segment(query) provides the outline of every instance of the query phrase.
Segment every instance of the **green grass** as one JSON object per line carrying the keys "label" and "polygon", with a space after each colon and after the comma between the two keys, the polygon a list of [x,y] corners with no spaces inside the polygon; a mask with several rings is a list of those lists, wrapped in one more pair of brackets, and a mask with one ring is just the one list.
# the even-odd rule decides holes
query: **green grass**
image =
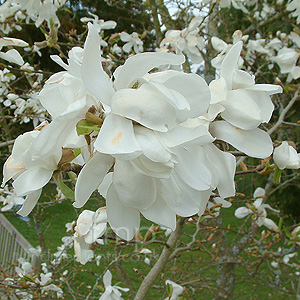
{"label": "green grass", "polygon": [[[113,275],[113,283],[122,287],[126,286],[118,268],[115,264],[109,266],[117,251],[122,251],[122,265],[134,287],[138,289],[143,277],[150,271],[162,249],[163,245],[153,244],[148,246],[136,245],[129,245],[116,249],[112,241],[108,239],[106,245],[96,247],[95,256],[102,255],[100,267],[93,262],[87,263],[84,267],[74,260],[69,263],[69,281],[73,289],[78,292],[75,299],[85,299],[80,296],[90,290],[89,286],[93,286],[96,279],[95,274],[102,274],[108,266]],[[182,252],[176,260],[169,262],[155,282],[146,299],[165,299],[165,280],[170,279],[176,282],[184,282],[199,281],[194,285],[186,289],[182,299],[213,299],[215,294],[217,275],[217,248],[213,248],[213,240],[202,244],[199,250]],[[65,223],[73,221],[83,209],[77,210],[73,208],[71,200],[66,200],[54,205],[47,204],[43,209],[41,207],[35,210],[36,216],[40,219],[45,238],[45,244],[51,256],[55,251],[62,243],[61,238],[66,235]],[[236,271],[235,299],[252,300],[268,299],[281,300],[287,298],[286,294],[282,294],[276,289],[268,285],[268,278],[271,274],[265,262],[259,269],[258,274],[267,280],[266,282],[255,278],[251,278],[242,265],[238,263]],[[244,221],[234,217],[234,211],[239,205],[235,205],[228,209],[222,209],[223,227],[230,227],[231,231],[227,231],[226,237],[229,245],[233,242],[235,235],[234,230],[238,230]],[[39,239],[33,227],[32,216],[30,226],[14,215],[6,216],[33,246],[39,245]],[[195,225],[189,223],[185,225],[181,241],[187,244],[190,240],[189,236],[193,233]],[[137,255],[137,249],[147,247],[153,252],[149,257],[152,265],[148,266],[144,262],[145,255]],[[84,208],[94,210],[104,205],[104,201],[93,197]],[[39,202],[47,202],[54,197],[55,191],[52,185],[45,189],[45,195]],[[241,261],[248,261],[252,264],[260,258],[242,251],[240,257]],[[99,295],[103,289],[102,278],[98,285],[99,290],[95,292],[93,296]],[[204,229],[198,236],[199,241],[203,241],[206,237]],[[155,239],[164,240],[164,232],[159,232]],[[123,293],[124,299],[132,299],[128,293]],[[146,220],[141,224],[150,226],[151,222]],[[113,236],[113,232],[108,231],[108,236]],[[69,255],[74,255],[72,248]],[[260,232],[266,228],[259,228]],[[287,290],[291,287],[286,285]],[[146,232],[141,232],[143,236]],[[70,297],[65,299],[74,299]]]}

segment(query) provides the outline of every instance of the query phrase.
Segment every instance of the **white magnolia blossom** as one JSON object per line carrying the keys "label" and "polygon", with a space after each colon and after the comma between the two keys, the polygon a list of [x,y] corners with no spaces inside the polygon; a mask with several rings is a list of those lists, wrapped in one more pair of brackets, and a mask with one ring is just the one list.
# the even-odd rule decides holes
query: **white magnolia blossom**
{"label": "white magnolia blossom", "polygon": [[170,280],[166,280],[165,283],[167,286],[168,284],[172,286],[172,291],[171,295],[168,295],[170,296],[164,299],[166,300],[178,300],[180,295],[183,293],[184,289],[182,286]]}
{"label": "white magnolia blossom", "polygon": [[9,191],[8,186],[5,186],[4,189],[1,189],[0,192],[2,194],[0,197],[0,201],[2,201],[4,206],[1,209],[1,211],[8,211],[12,209],[13,209],[14,206],[21,205],[23,204],[25,199],[23,197],[19,197],[13,192],[15,191]]}
{"label": "white magnolia blossom", "polygon": [[[249,0],[214,0],[203,0],[201,1],[205,4],[215,3],[219,4],[221,8],[223,8],[230,7],[231,5],[236,9],[242,10],[244,13],[248,13],[248,11],[244,5],[243,2],[246,1],[246,2],[249,1]],[[250,0],[252,3],[253,1],[254,0]]]}
{"label": "white magnolia blossom", "polygon": [[61,7],[65,4],[66,0],[22,0],[8,0],[0,6],[0,10],[6,18],[16,13],[15,18],[21,20],[26,19],[27,24],[31,18],[33,21],[34,19],[36,27],[38,27],[45,21],[47,21],[48,27],[51,28],[50,19],[52,19],[55,24],[60,24],[59,20],[56,14],[57,9]]}
{"label": "white magnolia blossom", "polygon": [[125,33],[127,32],[122,32],[121,34],[120,32],[120,37],[123,42],[125,42],[125,44],[123,47],[123,51],[127,53],[131,53],[129,52],[133,49],[135,53],[139,53],[143,52],[143,43],[136,32],[134,32],[131,34]]}
{"label": "white magnolia blossom", "polygon": [[299,24],[300,22],[300,4],[299,0],[290,0],[288,4],[287,5],[286,9],[289,11],[292,11],[291,16],[292,14],[292,16],[297,18],[297,24]]}
{"label": "white magnolia blossom", "polygon": [[49,137],[41,133],[47,132],[49,125],[45,123],[34,130],[20,135],[16,140],[13,147],[12,154],[5,163],[3,171],[3,185],[10,179],[14,179],[13,185],[15,193],[19,196],[26,196],[25,201],[22,207],[18,212],[21,216],[27,216],[36,204],[41,194],[42,188],[48,183],[62,156],[62,149],[58,148],[42,156],[39,147],[35,147],[41,142],[45,142],[42,140]]}
{"label": "white magnolia blossom", "polygon": [[[206,114],[210,100],[209,90],[204,80],[195,74],[187,74],[177,71],[167,71],[148,74],[150,70],[161,65],[181,65],[184,57],[168,53],[145,53],[130,57],[123,66],[119,67],[113,75],[115,81],[111,81],[102,69],[98,35],[91,25],[85,48],[86,54],[83,59],[82,70],[82,79],[92,94],[108,107],[104,122],[94,144],[96,151],[79,174],[75,189],[75,207],[84,205],[94,190],[100,185],[99,191],[106,198],[108,221],[113,230],[122,238],[131,239],[139,227],[140,211],[147,219],[175,230],[176,215],[189,216],[198,212],[206,206],[211,191],[217,187],[223,198],[234,194],[233,178],[235,167],[235,160],[233,156],[218,149],[212,144],[213,139],[208,132],[208,126],[196,117]],[[113,172],[107,173],[114,164]]]}
{"label": "white magnolia blossom", "polygon": [[275,62],[279,65],[281,73],[284,74],[288,74],[287,82],[288,81],[289,82],[293,79],[298,79],[300,76],[300,67],[296,65],[297,61],[299,57],[299,52],[294,49],[285,47],[281,49],[278,52],[277,56],[273,57],[273,61]]}
{"label": "white magnolia blossom", "polygon": [[204,38],[199,35],[199,26],[201,23],[202,19],[194,17],[191,21],[188,27],[182,30],[171,30],[167,31],[165,37],[162,41],[160,45],[161,48],[166,48],[170,47],[177,54],[184,53],[190,57],[193,63],[200,63],[203,59],[200,50],[203,50],[205,46]]}
{"label": "white magnolia blossom", "polygon": [[221,71],[221,77],[211,82],[209,86],[212,93],[212,99],[211,104],[221,111],[221,117],[226,121],[216,121],[211,124],[210,129],[213,136],[229,143],[236,148],[250,156],[261,158],[267,157],[271,155],[273,148],[272,142],[268,134],[262,130],[257,128],[260,124],[270,121],[274,107],[269,95],[283,92],[280,86],[268,84],[255,84],[255,77],[244,71],[238,69],[238,61],[243,43],[239,40],[230,50],[222,62]]}
{"label": "white magnolia blossom", "polygon": [[104,234],[106,230],[107,218],[106,209],[99,209],[95,212],[88,210],[84,210],[79,216],[77,220],[75,228],[74,241],[74,245],[75,253],[79,261],[84,264],[90,260],[93,256],[93,251],[89,249],[93,243],[100,237]]}
{"label": "white magnolia blossom", "polygon": [[29,44],[19,39],[6,37],[1,37],[0,40],[0,58],[1,58],[10,62],[15,63],[19,65],[23,65],[24,63],[23,59],[18,51],[14,49],[9,50],[6,52],[1,52],[2,48],[6,46],[12,46],[25,47]]}
{"label": "white magnolia blossom", "polygon": [[25,259],[21,257],[22,258],[18,258],[18,262],[20,265],[20,267],[15,267],[15,270],[18,276],[22,278],[31,274],[32,272],[33,274],[33,268],[30,262],[27,262]]}
{"label": "white magnolia blossom", "polygon": [[277,213],[279,213],[279,211],[274,209],[270,207],[270,205],[262,203],[264,202],[265,191],[263,188],[259,187],[254,191],[253,197],[257,199],[252,204],[247,207],[239,207],[235,212],[235,216],[238,218],[243,218],[251,214],[255,214],[255,220],[258,226],[262,226],[263,225],[270,229],[271,230],[278,231],[278,227],[273,220],[267,218],[267,214],[266,209],[269,209]]}
{"label": "white magnolia blossom", "polygon": [[94,27],[97,31],[99,34],[101,31],[102,30],[107,30],[114,29],[117,25],[118,24],[114,21],[105,21],[102,19],[98,19],[100,18],[96,15],[90,12],[87,13],[93,17],[94,18],[83,17],[79,20],[82,22],[92,22],[94,26]]}
{"label": "white magnolia blossom", "polygon": [[101,296],[99,300],[123,300],[121,291],[126,292],[130,291],[129,290],[128,288],[124,288],[117,286],[112,286],[112,275],[110,271],[108,270],[107,270],[103,277],[103,281],[105,289],[105,291]]}
{"label": "white magnolia blossom", "polygon": [[276,147],[274,150],[273,157],[274,161],[279,168],[280,169],[286,169],[284,168],[291,169],[299,169],[300,167],[300,153],[297,153],[296,149],[293,146],[289,145],[287,141],[283,141],[280,146]]}

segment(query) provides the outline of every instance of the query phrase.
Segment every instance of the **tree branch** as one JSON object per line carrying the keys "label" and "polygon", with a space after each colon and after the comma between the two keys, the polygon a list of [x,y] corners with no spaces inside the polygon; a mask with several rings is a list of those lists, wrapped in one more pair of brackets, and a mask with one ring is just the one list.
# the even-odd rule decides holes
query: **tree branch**
{"label": "tree branch", "polygon": [[182,229],[185,222],[188,218],[186,218],[180,217],[177,222],[176,230],[172,232],[168,240],[168,243],[169,247],[165,246],[158,260],[155,264],[151,270],[147,275],[143,281],[134,299],[135,300],[142,300],[146,298],[147,293],[151,287],[157,277],[161,272],[165,266],[168,261],[171,254],[182,232]]}

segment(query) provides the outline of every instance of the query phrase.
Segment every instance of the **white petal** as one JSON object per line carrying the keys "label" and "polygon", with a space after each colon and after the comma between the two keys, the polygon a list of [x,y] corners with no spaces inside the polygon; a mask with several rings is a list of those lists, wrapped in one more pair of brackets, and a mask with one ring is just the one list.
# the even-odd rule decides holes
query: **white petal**
{"label": "white petal", "polygon": [[170,209],[163,199],[162,198],[158,196],[156,200],[150,207],[145,210],[141,210],[141,212],[144,216],[145,218],[162,226],[175,230],[176,226],[176,214],[172,211]]}
{"label": "white petal", "polygon": [[18,177],[14,182],[13,185],[15,192],[18,196],[22,196],[34,191],[41,189],[44,186],[48,183],[52,176],[53,170],[47,170],[41,167],[35,167],[37,168],[32,168],[25,171],[21,174]]}
{"label": "white petal", "polygon": [[1,37],[0,40],[0,49],[4,46],[17,46],[24,47],[28,46],[28,43],[20,39],[8,37]]}
{"label": "white petal", "polygon": [[106,174],[104,178],[98,188],[98,191],[102,197],[106,198],[107,194],[109,188],[112,183],[112,180],[113,172],[108,172],[110,173]]}
{"label": "white petal", "polygon": [[248,208],[244,207],[242,207],[238,208],[235,212],[235,216],[238,218],[243,218],[249,215],[251,212]]}
{"label": "white petal", "polygon": [[139,227],[140,221],[140,214],[137,209],[128,207],[123,204],[120,200],[118,194],[113,185],[111,185],[108,191],[106,202],[107,209],[108,221],[111,227],[116,234],[123,239],[127,240],[131,240],[133,238]]}
{"label": "white petal", "polygon": [[227,142],[239,150],[250,156],[258,158],[266,158],[272,154],[273,146],[272,141],[268,134],[264,131],[259,129],[247,130],[243,130],[233,126],[225,121],[217,121],[212,123],[210,127],[210,131],[216,138]]}
{"label": "white petal", "polygon": [[219,52],[223,51],[227,47],[227,43],[220,39],[220,38],[213,36],[211,39],[211,41],[213,48]]}
{"label": "white petal", "polygon": [[263,188],[259,187],[254,191],[253,197],[256,198],[265,196],[265,190]]}
{"label": "white petal", "polygon": [[249,94],[248,94],[243,90],[233,90],[228,92],[227,101],[221,103],[226,109],[220,114],[224,119],[233,125],[242,129],[247,130],[254,129],[262,122],[261,111],[260,107],[256,103]]}
{"label": "white petal", "polygon": [[23,162],[17,161],[16,161],[11,157],[13,156],[9,156],[9,157],[6,161],[3,167],[3,184],[2,182],[3,186],[7,181],[16,176],[22,172],[26,170],[24,165]]}
{"label": "white petal", "polygon": [[22,216],[25,217],[30,213],[35,206],[41,194],[42,190],[43,189],[39,189],[39,190],[34,191],[26,196],[24,203],[21,208],[17,213]]}
{"label": "white petal", "polygon": [[112,275],[110,271],[108,270],[107,270],[103,277],[103,282],[105,287],[111,286],[112,280]]}
{"label": "white petal", "polygon": [[161,65],[181,65],[184,61],[184,55],[177,55],[169,53],[163,52],[155,53],[142,53],[132,56],[128,58],[123,66],[117,68],[114,73],[115,81],[115,86],[116,90],[124,88],[128,88],[130,83],[142,77],[155,67],[159,67]]}
{"label": "white petal", "polygon": [[165,132],[175,127],[176,123],[176,115],[175,110],[166,100],[164,96],[158,93],[152,88],[150,84],[144,83],[139,89],[123,89],[115,93],[112,99],[111,109],[113,113],[131,119],[151,129],[159,131]]}
{"label": "white petal", "polygon": [[151,206],[155,200],[156,196],[156,186],[154,178],[144,175],[136,170],[130,161],[125,161],[117,160],[114,167],[113,182],[114,187],[117,192],[119,198],[122,203],[128,207],[139,209],[145,209]]}
{"label": "white petal", "polygon": [[82,79],[89,90],[93,94],[102,102],[110,106],[110,101],[112,96],[114,92],[112,85],[108,76],[104,71],[102,67],[101,61],[100,46],[100,39],[99,35],[96,30],[91,23],[88,24],[89,30],[88,36],[85,43],[84,54],[82,65]]}
{"label": "white petal", "polygon": [[206,154],[213,167],[215,167],[216,171],[216,176],[218,177],[218,181],[217,188],[221,197],[224,198],[236,195],[235,194],[235,187],[234,178],[236,167],[236,162],[235,158],[232,154],[224,152],[220,150],[212,144],[204,146],[205,150],[206,150]]}
{"label": "white petal", "polygon": [[232,85],[233,77],[234,73],[237,68],[237,66],[241,51],[243,46],[243,42],[241,41],[239,42],[238,42],[234,45],[232,47],[225,57],[222,63],[221,70],[221,76],[225,79],[227,84],[228,90],[232,90]]}
{"label": "white petal", "polygon": [[240,70],[236,70],[233,75],[233,84],[232,89],[239,89],[250,88],[254,87],[255,83],[255,77],[244,71]]}
{"label": "white petal", "polygon": [[197,144],[198,145],[202,145],[210,143],[214,141],[214,139],[210,134],[206,126],[202,125],[197,126],[193,128],[191,125],[188,129],[188,127],[182,126],[184,124],[180,124],[182,125],[179,125],[173,129],[160,135],[165,144],[169,147],[175,147],[180,145],[183,146],[193,145]]}
{"label": "white petal", "polygon": [[78,208],[83,206],[87,201],[93,192],[93,191],[97,189],[106,174],[113,164],[114,160],[111,156],[103,154],[96,152],[94,155],[82,169],[79,174],[78,177],[75,188],[75,201],[73,205]]}
{"label": "white petal", "polygon": [[203,161],[205,160],[204,155],[202,152],[203,150],[199,147],[198,151],[182,149],[177,149],[176,154],[178,162],[175,168],[176,172],[181,179],[191,187],[197,190],[201,191],[209,189],[211,186],[212,177],[210,172],[204,164]]}
{"label": "white petal", "polygon": [[268,218],[264,218],[263,221],[263,225],[264,225],[269,229],[274,231],[278,231],[278,227],[274,221]]}
{"label": "white petal", "polygon": [[19,65],[23,65],[24,63],[23,59],[18,51],[14,49],[11,49],[4,53],[5,52],[0,52],[0,58],[1,58],[10,62],[15,63]]}
{"label": "white petal", "polygon": [[37,131],[29,131],[31,132],[27,132],[17,137],[17,138],[15,141],[12,152],[12,156],[14,160],[21,161],[23,160],[23,156],[27,149],[28,150],[30,146],[34,141],[39,134],[41,132]]}
{"label": "white petal", "polygon": [[135,137],[132,122],[124,118],[114,114],[109,114],[105,119],[94,145],[95,149],[100,152],[109,154],[124,159],[132,159],[143,153]]}
{"label": "white petal", "polygon": [[80,262],[80,263],[84,265],[85,264],[92,259],[94,254],[92,250],[89,249],[90,246],[91,245],[86,243],[83,237],[75,237],[74,240],[74,249],[76,256]]}
{"label": "white petal", "polygon": [[248,90],[261,92],[265,92],[269,95],[277,94],[278,93],[282,93],[282,87],[278,85],[268,84],[254,84],[256,85],[247,88]]}
{"label": "white petal", "polygon": [[105,233],[106,229],[106,223],[99,223],[101,224],[94,225],[86,235],[84,238],[86,242],[91,244],[93,243],[100,237]]}
{"label": "white petal", "polygon": [[164,82],[164,85],[170,89],[176,91],[185,97],[190,106],[190,110],[182,111],[178,112],[178,117],[182,122],[188,118],[197,117],[203,114],[207,111],[211,98],[210,90],[204,79],[198,75],[194,74],[180,74],[169,79]]}
{"label": "white petal", "polygon": [[150,159],[155,162],[166,162],[170,160],[171,156],[170,154],[163,146],[159,141],[157,137],[153,131],[142,126],[134,126],[134,128],[135,136],[142,150],[144,155]]}
{"label": "white petal", "polygon": [[77,232],[79,237],[80,237],[88,233],[91,228],[93,224],[93,220],[95,212],[88,210],[84,210],[79,216],[76,223],[76,232]]}

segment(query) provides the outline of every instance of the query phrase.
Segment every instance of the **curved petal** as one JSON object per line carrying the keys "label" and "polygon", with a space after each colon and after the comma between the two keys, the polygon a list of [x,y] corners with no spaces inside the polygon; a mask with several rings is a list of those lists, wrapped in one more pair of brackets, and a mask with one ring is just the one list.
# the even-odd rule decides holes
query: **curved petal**
{"label": "curved petal", "polygon": [[170,209],[163,199],[162,198],[158,196],[156,200],[150,207],[145,210],[141,210],[141,212],[144,216],[145,218],[162,226],[175,230],[176,226],[176,214],[172,211]]}
{"label": "curved petal", "polygon": [[21,56],[19,52],[15,49],[11,49],[4,53],[5,52],[0,52],[0,58],[1,58],[10,62],[15,63],[21,66],[22,65],[24,64],[23,58]]}
{"label": "curved petal", "polygon": [[9,156],[9,157],[6,161],[3,167],[3,180],[2,185],[4,185],[7,181],[21,173],[27,169],[25,167],[23,163],[24,162],[16,161],[11,157],[13,156]]}
{"label": "curved petal", "polygon": [[190,110],[185,110],[178,112],[177,111],[178,117],[182,122],[188,118],[197,117],[203,115],[207,111],[209,104],[211,100],[211,94],[208,86],[204,79],[198,75],[194,74],[187,74],[183,73],[173,77],[165,81],[164,85],[168,88],[178,92],[186,99],[190,106]]}
{"label": "curved petal", "polygon": [[140,224],[140,214],[137,209],[128,207],[123,204],[119,199],[118,194],[113,185],[111,185],[108,191],[106,202],[108,221],[113,231],[121,238],[127,240],[131,240],[134,236],[138,229]]}
{"label": "curved petal", "polygon": [[139,89],[122,89],[115,93],[112,99],[111,108],[113,113],[135,121],[151,129],[163,132],[165,132],[175,127],[176,123],[176,110],[168,103],[163,95],[156,92],[149,83],[144,83]]}
{"label": "curved petal", "polygon": [[100,237],[105,233],[107,225],[105,224],[107,223],[99,223],[101,224],[94,225],[84,237],[84,238],[86,242],[91,244],[93,243]]}
{"label": "curved petal", "polygon": [[111,286],[112,280],[112,275],[110,271],[108,270],[107,270],[103,277],[103,281],[105,288],[109,286]]}
{"label": "curved petal", "polygon": [[240,55],[243,46],[243,42],[239,41],[231,47],[230,51],[228,52],[223,61],[221,67],[221,76],[225,79],[227,84],[228,90],[232,90],[233,77],[234,73],[237,68]]}
{"label": "curved petal", "polygon": [[153,53],[147,52],[149,53],[142,53],[132,56],[128,58],[123,66],[118,67],[114,73],[115,81],[114,85],[117,91],[124,88],[128,88],[130,83],[135,80],[142,77],[155,67],[159,67],[161,65],[181,65],[185,60],[183,55],[177,55],[169,53],[163,52],[159,52]]}
{"label": "curved petal", "polygon": [[35,206],[41,194],[42,190],[43,189],[39,189],[35,191],[34,191],[26,196],[25,200],[21,208],[17,213],[22,216],[25,217],[30,213]]}
{"label": "curved petal", "polygon": [[177,159],[178,163],[175,168],[177,175],[187,184],[191,187],[199,191],[207,190],[211,187],[212,177],[210,172],[203,162],[206,158],[204,154],[203,155],[203,150],[199,147],[198,151],[190,150],[192,149],[187,150],[183,148],[177,149],[176,154]]}
{"label": "curved petal", "polygon": [[132,159],[143,153],[135,137],[132,122],[123,117],[113,114],[106,117],[102,126],[99,134],[95,142],[94,146],[97,151],[115,156],[116,158],[127,159]]}
{"label": "curved petal", "polygon": [[22,196],[34,191],[36,191],[40,189],[48,183],[52,176],[53,172],[53,170],[47,170],[41,167],[35,167],[37,168],[32,168],[25,171],[21,174],[18,177],[13,183],[14,190],[15,192],[18,196]]}
{"label": "curved petal", "polygon": [[115,164],[113,178],[113,184],[116,191],[121,202],[128,207],[139,209],[145,209],[151,206],[154,201],[155,201],[157,192],[156,188],[155,179],[151,177],[145,175],[137,171],[131,163],[130,161],[125,161],[117,160]]}
{"label": "curved petal", "polygon": [[101,63],[100,44],[100,38],[95,27],[90,23],[88,25],[89,31],[88,36],[85,43],[84,51],[84,55],[82,65],[82,79],[86,86],[92,94],[96,96],[99,100],[107,105],[110,105],[111,98],[114,92],[111,81],[108,76],[104,71]]}
{"label": "curved petal", "polygon": [[252,98],[252,97],[243,90],[233,90],[228,92],[227,100],[221,104],[226,108],[221,114],[222,118],[233,125],[242,129],[247,130],[254,129],[263,121],[261,115],[261,109]]}
{"label": "curved petal", "polygon": [[228,123],[224,121],[217,121],[212,123],[210,127],[210,131],[216,138],[227,142],[239,150],[250,156],[258,158],[266,158],[272,154],[273,146],[272,141],[268,134],[264,131],[259,129],[247,130],[243,130],[239,128],[235,127]]}
{"label": "curved petal", "polygon": [[97,189],[106,174],[113,164],[114,160],[111,156],[103,154],[96,152],[93,156],[82,169],[79,174],[75,187],[75,198],[74,207],[78,208],[83,206],[87,201],[93,192],[93,191]]}
{"label": "curved petal", "polygon": [[84,210],[79,216],[76,223],[76,229],[75,229],[78,234],[78,237],[80,237],[88,233],[90,230],[93,224],[93,220],[95,213],[95,212],[88,210]]}
{"label": "curved petal", "polygon": [[251,213],[251,210],[247,209],[249,208],[244,207],[240,207],[234,212],[236,213],[234,213],[237,218],[243,218],[247,216]]}
{"label": "curved petal", "polygon": [[217,147],[212,144],[204,146],[206,154],[213,167],[217,168],[216,169],[216,174],[218,177],[218,181],[217,188],[221,197],[224,198],[236,195],[235,194],[235,187],[234,178],[236,167],[236,159],[232,154],[221,151]]}
{"label": "curved petal", "polygon": [[254,191],[253,197],[256,198],[265,196],[265,190],[263,188],[259,187]]}
{"label": "curved petal", "polygon": [[262,222],[264,226],[265,225],[268,229],[275,231],[279,231],[278,227],[274,221],[268,218],[264,218]]}
{"label": "curved petal", "polygon": [[110,173],[106,174],[98,188],[98,191],[102,197],[106,198],[107,194],[109,188],[112,183],[112,180],[113,172],[108,172]]}
{"label": "curved petal", "polygon": [[143,152],[143,154],[151,160],[155,162],[166,162],[170,160],[171,159],[171,155],[163,146],[159,141],[153,130],[148,129],[142,126],[135,125],[134,128],[135,136]]}

